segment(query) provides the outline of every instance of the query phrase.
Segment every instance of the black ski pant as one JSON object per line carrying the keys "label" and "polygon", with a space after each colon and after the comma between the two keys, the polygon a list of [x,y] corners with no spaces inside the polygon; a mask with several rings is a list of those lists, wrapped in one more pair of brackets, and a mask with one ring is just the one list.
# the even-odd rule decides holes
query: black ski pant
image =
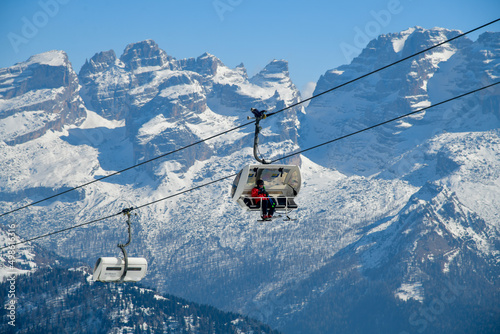
{"label": "black ski pant", "polygon": [[261,204],[262,216],[271,215],[271,217],[274,213],[275,209],[275,204],[274,199],[270,198],[266,199],[261,200]]}

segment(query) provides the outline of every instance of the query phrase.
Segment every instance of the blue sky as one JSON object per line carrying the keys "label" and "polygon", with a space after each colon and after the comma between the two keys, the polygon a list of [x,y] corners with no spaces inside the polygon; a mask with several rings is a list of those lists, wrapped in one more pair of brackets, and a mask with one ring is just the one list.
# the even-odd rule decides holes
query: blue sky
{"label": "blue sky", "polygon": [[[167,0],[161,1],[99,0],[38,0],[34,1],[2,0],[0,4],[0,67],[7,67],[27,59],[32,55],[54,49],[66,51],[77,73],[85,61],[97,52],[113,49],[119,58],[127,44],[153,38],[169,55],[179,59],[199,56],[205,52],[213,54],[229,67],[244,63],[249,75],[253,75],[274,59],[286,59],[289,63],[290,76],[298,88],[304,90],[308,82],[316,82],[325,71],[350,62],[355,54],[359,53],[368,40],[380,34],[398,32],[414,26],[420,26],[426,28],[441,27],[466,31],[496,19],[500,18],[500,1],[496,0],[361,0],[355,1],[313,0],[306,1],[286,0],[279,1],[265,0]],[[500,31],[500,23],[496,23],[482,31]],[[475,40],[479,34],[475,34],[470,37]]]}

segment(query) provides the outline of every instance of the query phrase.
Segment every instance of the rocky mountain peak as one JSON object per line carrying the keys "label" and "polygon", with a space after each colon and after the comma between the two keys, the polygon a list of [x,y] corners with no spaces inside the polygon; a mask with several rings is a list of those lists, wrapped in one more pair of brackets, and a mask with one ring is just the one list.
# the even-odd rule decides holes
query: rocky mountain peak
{"label": "rocky mountain peak", "polygon": [[[447,40],[461,34],[462,31],[439,28],[427,29],[416,27],[412,33],[408,35],[404,42],[404,45],[401,49],[401,56],[405,57]],[[432,53],[443,49],[456,48],[473,42],[467,38],[462,38],[445,44],[432,51]],[[396,39],[405,36],[400,34],[394,34],[392,37]]]}
{"label": "rocky mountain peak", "polygon": [[[67,55],[64,51],[50,51],[39,54],[30,57],[27,61],[18,63],[11,67],[0,69],[0,87],[4,87],[8,88],[0,92],[0,97],[9,98],[21,95],[33,90],[42,89],[50,89],[69,85],[70,82],[76,79],[76,75],[72,68]],[[20,85],[7,84],[11,81],[2,84],[2,77],[8,80],[11,75],[18,78]]]}
{"label": "rocky mountain peak", "polygon": [[257,74],[258,77],[270,79],[271,78],[278,78],[289,77],[289,74],[288,61],[284,60],[273,60],[262,70]]}
{"label": "rocky mountain peak", "polygon": [[[351,66],[364,65],[373,69],[386,65],[393,61],[409,56],[432,46],[461,34],[460,30],[454,30],[439,28],[426,29],[418,26],[416,26],[400,32],[381,35],[377,38],[370,41],[364,50],[363,49],[359,56],[353,59]],[[444,49],[455,49],[472,43],[472,41],[466,38],[462,38],[443,45],[432,51],[430,53],[440,52]],[[421,54],[417,59],[427,56]]]}
{"label": "rocky mountain peak", "polygon": [[239,65],[235,67],[235,71],[239,73],[244,79],[248,79],[248,74],[246,69],[243,63],[240,63]]}
{"label": "rocky mountain peak", "polygon": [[221,60],[215,56],[209,53],[205,53],[200,56],[196,58],[190,58],[178,61],[182,69],[195,72],[201,75],[206,76],[213,76],[217,73],[217,69],[221,66],[225,66],[224,65]]}
{"label": "rocky mountain peak", "polygon": [[[471,89],[480,87],[482,83],[470,80],[477,74],[467,73],[473,65],[474,72],[481,76],[488,72],[484,64],[475,64],[477,57],[470,52],[472,45],[479,44],[463,37],[437,47],[426,52],[338,90],[336,94],[327,94],[311,101],[306,119],[303,124],[305,128],[308,122],[314,122],[313,128],[308,131],[309,138],[319,137],[323,140],[333,135],[339,136],[350,129],[372,125],[380,120],[410,112],[443,100],[446,93],[450,97],[455,96],[458,86],[470,85]],[[344,65],[326,72],[318,81],[314,94],[318,94],[374,70],[379,69],[412,54],[423,50],[458,35],[460,31],[439,28],[427,29],[416,27],[398,33],[383,35],[371,41],[363,52],[349,65]],[[379,141],[376,147],[369,144],[363,150],[373,157],[372,162],[379,160],[375,169],[367,165],[365,156],[360,155],[357,163],[352,151],[332,147],[328,160],[332,161],[340,159],[346,163],[338,164],[345,166],[351,163],[357,173],[366,172],[370,173],[385,167],[388,159],[382,158],[388,151],[392,157],[408,149],[408,145],[417,145],[423,138],[424,131],[417,133],[417,127],[425,127],[428,122],[420,122],[420,118],[410,117],[403,122],[388,125],[384,130],[395,135]],[[447,129],[450,118],[441,115],[437,116],[432,128]],[[354,139],[353,146],[374,142],[373,134],[366,133],[363,138]],[[323,159],[323,154],[317,159]],[[355,99],[356,105],[351,104]]]}
{"label": "rocky mountain peak", "polygon": [[126,47],[120,59],[126,66],[128,68],[135,70],[141,67],[155,67],[153,66],[163,67],[170,61],[173,59],[170,55],[169,57],[166,52],[159,48],[159,46],[151,39],[139,42],[130,44]]}
{"label": "rocky mountain peak", "polygon": [[[292,103],[299,95],[295,86],[289,76],[288,63],[286,60],[273,60],[262,70],[250,79],[251,83],[267,89],[275,89],[275,97],[280,96],[281,101],[287,101],[287,103]],[[286,88],[286,91],[282,88]]]}
{"label": "rocky mountain peak", "polygon": [[34,64],[50,66],[58,66],[71,67],[67,54],[61,50],[52,50],[32,56],[27,60],[24,64],[28,66]]}
{"label": "rocky mountain peak", "polygon": [[483,32],[478,38],[478,42],[486,45],[497,46],[497,49],[500,44],[500,32]]}
{"label": "rocky mountain peak", "polygon": [[[66,53],[62,51],[51,51],[31,56],[27,61],[19,63],[9,68],[0,69],[0,103],[0,120],[4,120],[4,127],[0,126],[0,139],[11,145],[22,143],[40,137],[49,129],[60,130],[65,124],[74,124],[81,121],[84,113],[78,93],[80,88],[77,76],[73,69]],[[22,122],[22,126],[16,128],[8,125],[12,122]]]}
{"label": "rocky mountain peak", "polygon": [[97,53],[89,60],[86,60],[85,64],[81,67],[80,74],[81,76],[85,76],[91,73],[101,72],[105,71],[109,67],[114,65],[117,59],[116,55],[113,49],[108,51],[105,51]]}

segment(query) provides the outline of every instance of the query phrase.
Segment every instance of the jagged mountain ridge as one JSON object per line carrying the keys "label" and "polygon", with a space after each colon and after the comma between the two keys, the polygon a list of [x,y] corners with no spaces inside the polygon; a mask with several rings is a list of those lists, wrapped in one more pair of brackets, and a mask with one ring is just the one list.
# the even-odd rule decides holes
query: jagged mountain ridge
{"label": "jagged mountain ridge", "polygon": [[[223,111],[235,107],[240,110],[248,110],[252,105],[263,109],[274,110],[298,101],[299,94],[288,75],[288,64],[283,61],[273,61],[253,78],[249,79],[243,67],[229,69],[216,57],[207,53],[197,58],[185,59],[177,61],[162,50],[151,40],[128,45],[120,59],[116,59],[113,52],[100,53],[91,58],[82,68],[79,75],[82,82],[85,99],[91,110],[108,119],[126,119],[126,135],[137,138],[133,143],[135,161],[147,160],[164,152],[172,151],[205,137],[209,133],[194,126],[205,122],[207,127],[222,128],[228,123],[243,120],[242,113],[232,110],[229,114]],[[182,164],[189,167],[197,160],[204,160],[216,153],[211,145],[202,143],[192,150],[182,153],[184,160]],[[294,129],[294,115],[289,121],[278,126],[275,132],[280,134],[275,140],[284,141],[290,139],[295,143],[297,135]],[[152,127],[156,128],[161,127],[161,133],[154,133]],[[242,144],[234,146],[234,150],[241,149]],[[239,105],[233,105],[234,101],[238,101]],[[107,105],[111,100],[113,105]]]}
{"label": "jagged mountain ridge", "polygon": [[[301,118],[301,124],[307,129],[300,145],[310,145],[310,143],[344,135],[381,122],[431,105],[491,83],[499,76],[498,57],[498,34],[485,33],[474,43],[466,38],[458,39],[359,81],[311,101],[307,115]],[[469,131],[495,129],[498,111],[494,104],[482,99],[497,95],[498,90],[496,86],[492,92],[482,92],[386,125],[379,129],[345,140],[342,146],[334,145],[308,155],[315,161],[327,166],[333,162],[332,167],[348,174],[372,175],[378,171],[383,170],[397,157],[434,136],[438,131],[468,128]],[[319,80],[314,95],[408,56],[458,35],[459,31],[440,29],[429,30],[416,27],[400,33],[384,35],[371,41],[359,56],[351,63],[326,72]],[[476,124],[469,123],[473,114],[484,108]],[[474,71],[487,66],[487,71]],[[485,124],[491,124],[491,127],[485,128]]]}
{"label": "jagged mountain ridge", "polygon": [[[338,267],[327,264],[341,256],[348,256],[352,246],[365,235],[373,234],[384,219],[397,215],[429,180],[454,191],[459,202],[484,220],[486,227],[478,237],[489,245],[490,253],[477,255],[489,266],[495,263],[498,235],[498,163],[499,159],[498,94],[496,88],[476,97],[450,105],[436,118],[431,112],[332,148],[320,158],[312,152],[301,159],[305,183],[300,198],[299,223],[278,222],[257,226],[250,216],[242,213],[225,197],[230,181],[141,211],[134,226],[135,241],[130,252],[148,257],[153,268],[145,283],[187,298],[242,312],[293,332],[294,324],[310,324],[312,312],[308,311],[321,297],[299,299],[322,284],[309,279],[322,269],[328,275],[338,275]],[[151,40],[130,45],[119,60],[111,51],[96,55],[80,72],[81,94],[88,112],[85,119],[58,132],[49,132],[43,137],[16,146],[1,144],[4,158],[2,180],[6,208],[17,198],[39,197],[134,163],[241,122],[251,106],[277,110],[297,98],[282,62],[273,62],[254,78],[248,79],[243,67],[228,69],[210,55],[177,61],[159,50]],[[355,130],[384,114],[386,109],[394,113],[441,100],[469,88],[467,78],[480,78],[489,82],[498,74],[498,34],[484,34],[475,42],[467,40],[438,50],[430,56],[420,58],[403,69],[374,77],[347,92],[309,104],[304,116],[297,112],[266,120],[263,135],[262,154],[275,156],[337,135],[342,131]],[[127,175],[80,190],[78,194],[31,209],[31,235],[101,217],[104,212],[119,212],[123,207],[141,204],[235,172],[251,159],[250,149],[252,128],[219,139],[191,152],[172,157]],[[386,64],[388,51],[393,60],[433,41],[456,35],[456,31],[414,28],[399,34],[383,36],[376,40],[350,65],[330,71],[318,82],[317,89],[329,87],[323,80],[327,75],[357,77],[377,64]],[[59,238],[40,241],[45,246],[93,262],[98,255],[117,253],[116,243],[125,237],[123,221],[116,220],[70,232]],[[384,297],[394,302],[401,287],[409,282],[402,275],[386,291]],[[408,303],[416,309],[430,299],[424,294],[409,295]],[[14,155],[20,151],[33,155],[34,164],[27,166]],[[281,298],[296,292],[295,286],[303,287],[299,297]],[[453,245],[463,243],[458,237],[444,240]],[[364,272],[361,277],[366,283],[375,280]],[[317,326],[318,333],[336,322]],[[349,280],[334,282],[340,290]],[[370,113],[371,105],[385,105]],[[456,68],[470,68],[471,72],[463,71],[455,72]],[[453,197],[446,197],[445,202],[453,203]],[[418,237],[425,241],[428,233]]]}

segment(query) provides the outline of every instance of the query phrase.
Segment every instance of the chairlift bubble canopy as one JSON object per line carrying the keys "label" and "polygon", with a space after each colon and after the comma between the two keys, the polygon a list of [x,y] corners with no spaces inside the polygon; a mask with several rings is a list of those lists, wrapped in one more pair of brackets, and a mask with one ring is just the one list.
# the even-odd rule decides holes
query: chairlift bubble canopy
{"label": "chairlift bubble canopy", "polygon": [[231,196],[232,200],[237,202],[242,208],[248,211],[256,211],[260,210],[260,206],[255,204],[251,195],[251,191],[256,185],[257,180],[263,180],[265,188],[269,195],[277,200],[276,211],[290,211],[298,207],[294,200],[301,188],[301,175],[299,167],[294,165],[262,164],[246,165],[237,175],[234,180],[231,191]]}

